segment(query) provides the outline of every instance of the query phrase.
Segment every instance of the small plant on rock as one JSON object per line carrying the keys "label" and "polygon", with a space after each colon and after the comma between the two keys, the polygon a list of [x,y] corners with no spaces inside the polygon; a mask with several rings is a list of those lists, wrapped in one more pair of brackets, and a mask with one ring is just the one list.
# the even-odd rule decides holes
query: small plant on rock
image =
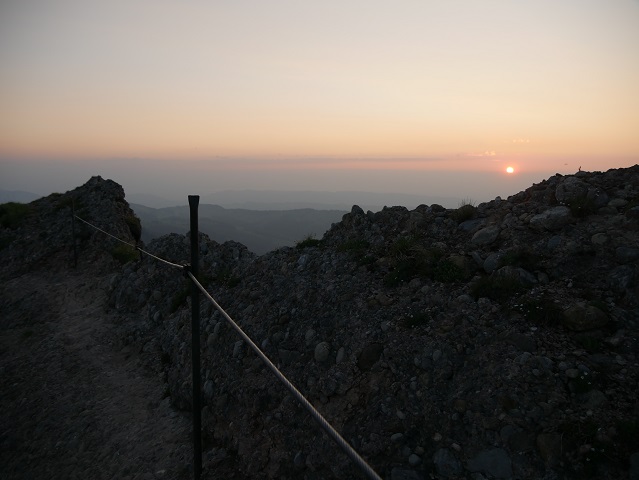
{"label": "small plant on rock", "polygon": [[114,247],[111,251],[112,256],[118,261],[123,264],[139,259],[139,254],[137,250],[128,245],[120,244]]}
{"label": "small plant on rock", "polygon": [[451,213],[451,218],[457,222],[457,223],[461,223],[465,221],[469,220],[475,217],[477,210],[474,203],[471,199],[463,199],[460,203],[459,207]]}
{"label": "small plant on rock", "polygon": [[496,301],[505,301],[520,293],[523,288],[520,284],[504,277],[486,276],[479,279],[471,285],[471,295],[476,299],[483,297],[489,298]]}
{"label": "small plant on rock", "polygon": [[596,206],[592,198],[590,198],[586,195],[582,195],[572,199],[568,204],[572,215],[578,218],[583,218],[595,213],[596,211]]}
{"label": "small plant on rock", "polygon": [[131,234],[136,241],[140,241],[142,228],[140,219],[134,215],[127,215],[124,219],[129,228]]}
{"label": "small plant on rock", "polygon": [[32,209],[30,205],[16,202],[11,202],[0,205],[0,225],[5,228],[14,229],[18,228],[28,217],[32,213]]}
{"label": "small plant on rock", "polygon": [[528,248],[522,247],[507,251],[500,257],[499,266],[511,266],[520,267],[531,272],[539,269],[540,256],[538,255]]}
{"label": "small plant on rock", "polygon": [[321,246],[322,241],[319,239],[315,238],[315,234],[308,234],[303,240],[296,242],[296,248],[301,250],[302,249],[310,247],[316,247]]}
{"label": "small plant on rock", "polygon": [[552,300],[548,298],[542,298],[538,299],[527,299],[518,304],[514,305],[513,309],[522,313],[527,321],[539,325],[559,325],[563,318],[563,312],[561,307]]}

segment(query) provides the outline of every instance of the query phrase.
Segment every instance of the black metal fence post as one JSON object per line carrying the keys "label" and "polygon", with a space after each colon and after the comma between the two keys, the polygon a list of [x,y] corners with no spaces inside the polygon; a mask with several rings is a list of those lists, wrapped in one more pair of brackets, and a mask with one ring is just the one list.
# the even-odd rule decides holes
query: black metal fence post
{"label": "black metal fence post", "polygon": [[[192,323],[192,391],[194,462],[194,479],[199,480],[201,475],[202,465],[201,424],[201,409],[200,346],[200,304],[199,299],[200,295],[199,288],[191,281]],[[199,238],[198,215],[199,196],[195,195],[189,195],[190,217],[191,261],[191,272],[197,279],[199,267]]]}

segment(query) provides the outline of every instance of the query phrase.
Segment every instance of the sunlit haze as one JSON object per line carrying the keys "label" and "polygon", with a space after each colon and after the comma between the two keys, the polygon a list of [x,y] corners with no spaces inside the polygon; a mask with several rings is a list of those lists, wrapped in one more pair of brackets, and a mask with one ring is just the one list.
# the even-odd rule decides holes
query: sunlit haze
{"label": "sunlit haze", "polygon": [[173,198],[233,189],[397,192],[487,200],[517,192],[553,174],[624,167],[639,163],[639,0],[538,0],[529,2],[498,0],[305,2],[290,0],[216,2],[155,0],[5,0],[0,3],[0,189],[29,191],[40,194],[68,190],[99,174],[123,184],[127,193],[153,194]]}

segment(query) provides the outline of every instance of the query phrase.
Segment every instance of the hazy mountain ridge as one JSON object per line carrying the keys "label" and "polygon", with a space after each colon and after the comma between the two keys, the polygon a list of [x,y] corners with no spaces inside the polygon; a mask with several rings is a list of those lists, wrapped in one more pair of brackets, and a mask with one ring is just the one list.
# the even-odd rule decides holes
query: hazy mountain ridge
{"label": "hazy mountain ridge", "polygon": [[[201,233],[201,274],[208,290],[277,365],[385,479],[466,478],[633,478],[639,474],[639,399],[639,165],[626,169],[553,176],[507,198],[454,209],[425,204],[416,208],[392,207],[369,213],[355,205],[319,239],[256,256],[238,242],[219,243]],[[81,266],[71,270],[70,199],[99,227],[133,243],[139,228],[119,184],[95,178],[73,191],[32,202],[19,220],[0,230],[1,279],[19,293],[31,278],[50,278],[58,287],[68,276],[83,275],[83,300],[120,317],[113,329],[152,368],[175,408],[187,411],[191,405],[188,290],[181,272],[146,257],[123,256],[116,241],[83,225],[75,232]],[[248,350],[208,301],[201,302],[203,428],[205,475],[226,478],[355,478],[359,474]],[[114,453],[130,442],[152,442],[128,425],[121,426],[127,440],[115,442],[109,435],[79,451],[60,417],[32,432],[33,425],[17,422],[3,458],[8,472],[43,467],[59,460],[58,446],[72,453],[73,465],[63,465],[67,473],[101,468],[115,478],[146,473],[156,466],[131,459],[120,465],[95,445],[111,445]],[[11,379],[10,398],[28,398],[19,405],[6,404],[7,420],[30,417],[47,405],[77,401],[58,392],[39,391],[46,378],[38,378],[28,397],[18,390],[32,378],[17,358],[3,370]],[[47,305],[29,292],[2,302],[3,317],[11,320],[2,333],[18,340],[31,321],[46,318]],[[189,261],[188,240],[184,235],[172,234],[150,241],[147,250],[177,263]],[[53,345],[39,344],[45,366]],[[89,403],[85,431],[94,431]],[[29,462],[23,461],[27,438],[31,446]],[[8,353],[20,345],[6,341]],[[41,280],[37,291],[47,291]]]}
{"label": "hazy mountain ridge", "polygon": [[[244,244],[254,253],[261,254],[285,246],[291,246],[309,236],[321,237],[332,224],[339,221],[347,211],[306,209],[284,210],[267,210],[227,209],[217,205],[201,204],[198,209],[200,230],[214,240],[221,243],[231,240]],[[155,209],[135,204],[129,204],[142,221],[142,240],[147,242],[154,238],[171,233],[184,234],[189,231],[189,206],[180,206]]]}
{"label": "hazy mountain ridge", "polygon": [[25,191],[7,190],[0,190],[0,203],[13,202],[23,203],[27,203],[37,199],[42,197],[34,193]]}

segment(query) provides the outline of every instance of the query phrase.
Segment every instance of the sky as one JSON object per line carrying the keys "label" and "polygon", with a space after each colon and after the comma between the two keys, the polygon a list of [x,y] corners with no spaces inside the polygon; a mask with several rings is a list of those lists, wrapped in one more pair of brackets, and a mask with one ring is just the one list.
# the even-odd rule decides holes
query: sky
{"label": "sky", "polygon": [[127,192],[176,196],[234,189],[339,191],[343,190],[444,194],[483,201],[513,194],[554,174],[624,167],[639,163],[639,0],[446,0],[249,1],[165,0],[1,0],[0,5],[0,189],[32,191],[43,194],[71,189],[98,174],[123,184]]}

